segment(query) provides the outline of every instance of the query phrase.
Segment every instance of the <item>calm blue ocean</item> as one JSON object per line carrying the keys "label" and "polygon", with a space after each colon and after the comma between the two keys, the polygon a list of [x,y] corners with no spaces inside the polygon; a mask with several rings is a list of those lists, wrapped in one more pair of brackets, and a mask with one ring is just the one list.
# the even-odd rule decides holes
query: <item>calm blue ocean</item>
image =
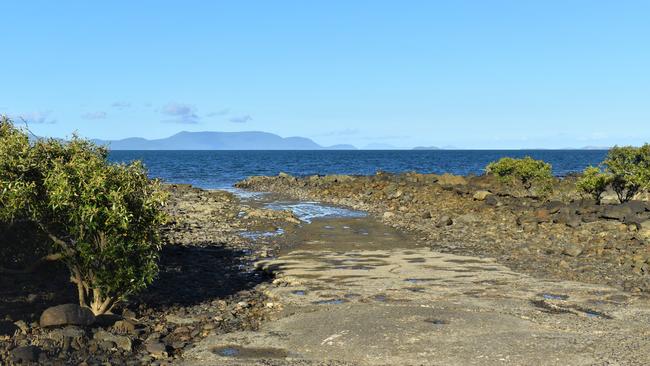
{"label": "calm blue ocean", "polygon": [[607,152],[602,150],[428,150],[416,151],[398,150],[384,151],[363,150],[359,151],[111,151],[110,160],[118,162],[126,162],[138,159],[145,163],[151,175],[169,182],[180,183],[189,183],[202,188],[222,188],[231,187],[234,183],[251,175],[277,175],[280,171],[299,176],[315,174],[349,174],[370,175],[379,170],[395,173],[413,171],[424,173],[482,174],[485,166],[490,162],[503,157],[519,157],[530,156],[553,164],[554,174],[561,176],[571,172],[580,171],[589,165],[595,165],[603,160]]}

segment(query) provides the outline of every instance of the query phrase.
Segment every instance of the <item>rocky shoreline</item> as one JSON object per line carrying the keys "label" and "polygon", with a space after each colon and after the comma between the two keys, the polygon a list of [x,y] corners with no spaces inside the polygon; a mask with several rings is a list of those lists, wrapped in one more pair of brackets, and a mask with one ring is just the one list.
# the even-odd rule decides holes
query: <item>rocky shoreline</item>
{"label": "rocky shoreline", "polygon": [[279,192],[300,199],[317,200],[371,212],[389,225],[416,233],[434,250],[454,254],[492,257],[514,270],[541,277],[609,285],[644,297],[650,290],[650,205],[643,201],[633,201],[620,205],[616,204],[596,205],[594,201],[580,197],[575,191],[572,177],[556,181],[554,195],[547,199],[531,196],[523,190],[506,186],[489,176],[462,176],[407,173],[398,175],[378,172],[375,176],[351,176],[343,175],[298,177],[282,174],[276,177],[252,177],[236,184],[240,188],[258,191]]}
{"label": "rocky shoreline", "polygon": [[[57,365],[77,364],[160,365],[181,363],[186,353],[196,353],[197,345],[210,346],[210,337],[256,331],[261,324],[287,316],[284,299],[273,294],[282,290],[283,284],[273,280],[273,271],[256,271],[254,265],[261,260],[274,257],[290,244],[288,240],[301,223],[291,212],[266,209],[241,200],[229,192],[203,190],[186,185],[171,185],[168,212],[172,220],[163,228],[164,245],[158,278],[148,289],[117,309],[115,315],[83,321],[70,321],[78,308],[55,308],[62,304],[75,304],[75,289],[67,283],[66,267],[54,263],[42,266],[35,274],[0,276],[0,364],[35,363]],[[252,177],[237,184],[239,188],[277,193],[300,200],[316,200],[370,212],[382,221],[438,252],[491,258],[513,270],[538,277],[610,285],[639,298],[646,298],[650,287],[650,251],[647,221],[650,217],[650,208],[646,202],[636,201],[623,205],[599,205],[579,197],[572,189],[571,178],[558,181],[554,197],[543,199],[504,186],[488,177],[469,177],[410,174],[395,175],[380,173],[374,176],[317,176],[298,178],[283,174],[277,177]],[[282,236],[265,236],[271,232],[285,232]],[[51,313],[46,322],[41,318],[44,311]]]}
{"label": "rocky shoreline", "polygon": [[[0,364],[21,364],[32,363],[58,365],[92,365],[96,364],[133,365],[145,364],[160,365],[176,363],[189,348],[209,334],[217,334],[240,330],[255,330],[282,307],[264,295],[264,285],[270,278],[252,267],[253,261],[270,256],[278,249],[278,244],[268,240],[249,240],[244,233],[295,225],[298,220],[289,213],[248,207],[230,192],[206,191],[186,185],[169,186],[171,198],[167,209],[172,220],[164,227],[163,234],[165,244],[161,255],[159,277],[149,288],[117,309],[114,315],[79,322],[79,306],[49,307],[76,302],[75,289],[68,284],[65,266],[49,263],[30,275],[0,275],[0,360]],[[40,316],[47,308],[48,320]]]}

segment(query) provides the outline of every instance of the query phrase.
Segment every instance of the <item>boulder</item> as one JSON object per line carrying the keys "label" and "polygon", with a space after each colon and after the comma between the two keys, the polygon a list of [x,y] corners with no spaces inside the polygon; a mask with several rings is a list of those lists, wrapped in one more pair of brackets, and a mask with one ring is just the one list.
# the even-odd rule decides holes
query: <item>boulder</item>
{"label": "boulder", "polygon": [[49,333],[48,338],[59,343],[63,343],[67,339],[74,341],[78,341],[82,339],[86,334],[84,330],[75,326],[68,326],[59,329],[55,329]]}
{"label": "boulder", "polygon": [[582,221],[581,217],[577,214],[576,207],[572,206],[566,206],[561,208],[555,216],[553,222],[557,223],[564,224],[570,227],[575,228],[581,225]]}
{"label": "boulder", "polygon": [[576,244],[572,243],[567,243],[563,245],[562,252],[564,254],[572,257],[576,257],[580,255],[583,251],[582,247]]}
{"label": "boulder", "polygon": [[478,215],[473,213],[468,213],[458,217],[456,220],[457,223],[468,224],[475,223],[480,221],[480,219]]}
{"label": "boulder", "polygon": [[444,215],[439,218],[436,223],[436,227],[442,227],[449,226],[453,224],[453,220],[448,216]]}
{"label": "boulder", "polygon": [[437,183],[444,186],[455,185],[467,185],[467,181],[464,177],[445,173],[445,174],[438,176],[438,180]]}
{"label": "boulder", "polygon": [[548,209],[544,208],[543,208],[536,210],[533,214],[536,222],[540,223],[545,222],[550,222],[551,220],[551,214]]}
{"label": "boulder", "polygon": [[72,325],[87,326],[92,325],[95,321],[95,317],[92,311],[88,308],[83,307],[83,308],[76,304],[65,304],[62,305],[51,307],[45,310],[41,315],[39,323],[41,327],[50,327]]}
{"label": "boulder", "polygon": [[120,320],[116,322],[113,326],[113,330],[116,332],[120,333],[135,334],[136,332],[136,324],[130,320],[124,319],[125,320]]}
{"label": "boulder", "polygon": [[11,352],[11,357],[14,363],[33,363],[38,362],[41,351],[39,347],[32,345],[24,346],[15,348]]}
{"label": "boulder", "polygon": [[646,220],[648,221],[645,221],[640,224],[640,228],[638,232],[638,236],[642,239],[647,240],[645,241],[650,241],[650,220]]}
{"label": "boulder", "polygon": [[500,204],[499,200],[494,196],[496,195],[490,195],[486,197],[484,201],[486,205],[491,206],[499,206]]}
{"label": "boulder", "polygon": [[388,211],[383,213],[383,218],[384,220],[391,219],[395,216],[395,213]]}
{"label": "boulder", "polygon": [[168,356],[166,345],[158,340],[150,339],[145,342],[145,348],[153,358],[158,359],[167,358]]}
{"label": "boulder", "polygon": [[650,211],[650,206],[645,202],[637,200],[633,200],[635,201],[629,201],[621,205],[628,207],[633,213],[638,214],[648,211]]}
{"label": "boulder", "polygon": [[630,221],[635,221],[636,218],[641,215],[645,215],[645,213],[648,207],[647,207],[646,203],[639,201],[630,201],[625,203],[617,205],[609,205],[604,207],[602,212],[600,216],[606,219],[611,219],[618,220],[622,222]]}
{"label": "boulder", "polygon": [[111,342],[115,344],[119,348],[130,353],[132,349],[132,343],[130,338],[126,336],[112,334],[112,333],[102,330],[100,330],[94,334],[94,339],[100,343],[103,342]]}
{"label": "boulder", "polygon": [[544,205],[544,208],[547,209],[550,214],[554,214],[559,212],[565,205],[563,202],[559,201],[550,201]]}
{"label": "boulder", "polygon": [[488,191],[482,190],[475,192],[473,196],[473,199],[479,201],[484,201],[488,196],[492,195],[492,193]]}

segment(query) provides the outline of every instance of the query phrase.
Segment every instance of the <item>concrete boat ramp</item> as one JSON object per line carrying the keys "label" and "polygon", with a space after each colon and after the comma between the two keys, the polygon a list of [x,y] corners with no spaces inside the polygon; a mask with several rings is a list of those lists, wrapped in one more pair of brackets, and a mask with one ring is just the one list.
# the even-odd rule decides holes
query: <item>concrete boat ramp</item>
{"label": "concrete boat ramp", "polygon": [[353,217],[316,220],[284,238],[296,244],[276,258],[258,263],[258,269],[275,274],[275,280],[265,289],[283,308],[277,319],[264,324],[260,330],[209,336],[184,356],[187,365],[635,365],[650,364],[650,304],[647,299],[632,296],[609,287],[572,282],[538,279],[512,271],[490,259],[433,252],[407,234],[395,231],[372,218]]}

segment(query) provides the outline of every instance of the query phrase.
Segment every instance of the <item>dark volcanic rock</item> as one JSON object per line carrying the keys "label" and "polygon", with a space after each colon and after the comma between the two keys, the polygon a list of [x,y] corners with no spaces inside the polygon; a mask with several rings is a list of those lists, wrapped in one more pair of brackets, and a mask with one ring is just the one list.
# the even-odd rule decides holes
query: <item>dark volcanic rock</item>
{"label": "dark volcanic rock", "polygon": [[622,222],[629,221],[642,221],[646,216],[646,211],[648,211],[648,207],[645,202],[637,201],[631,201],[617,205],[610,205],[604,206],[600,215],[602,218],[618,220]]}
{"label": "dark volcanic rock", "polygon": [[13,349],[11,352],[12,361],[16,363],[33,363],[38,362],[41,351],[39,347],[32,345],[24,346]]}
{"label": "dark volcanic rock", "polygon": [[148,340],[145,344],[145,348],[150,355],[155,358],[165,358],[168,356],[167,349],[165,344],[157,340]]}
{"label": "dark volcanic rock", "polygon": [[101,330],[94,334],[94,339],[100,342],[104,342],[106,341],[114,343],[118,347],[124,350],[124,351],[131,352],[132,347],[132,343],[130,338],[126,336],[116,335],[106,331]]}
{"label": "dark volcanic rock", "polygon": [[568,243],[563,245],[562,252],[564,254],[572,257],[576,257],[580,255],[583,251],[582,247],[576,244],[572,243]]}
{"label": "dark volcanic rock", "polygon": [[39,323],[41,327],[47,327],[71,325],[87,326],[92,325],[95,321],[95,317],[91,310],[87,308],[83,308],[75,304],[66,304],[57,306],[46,309],[41,315]]}

